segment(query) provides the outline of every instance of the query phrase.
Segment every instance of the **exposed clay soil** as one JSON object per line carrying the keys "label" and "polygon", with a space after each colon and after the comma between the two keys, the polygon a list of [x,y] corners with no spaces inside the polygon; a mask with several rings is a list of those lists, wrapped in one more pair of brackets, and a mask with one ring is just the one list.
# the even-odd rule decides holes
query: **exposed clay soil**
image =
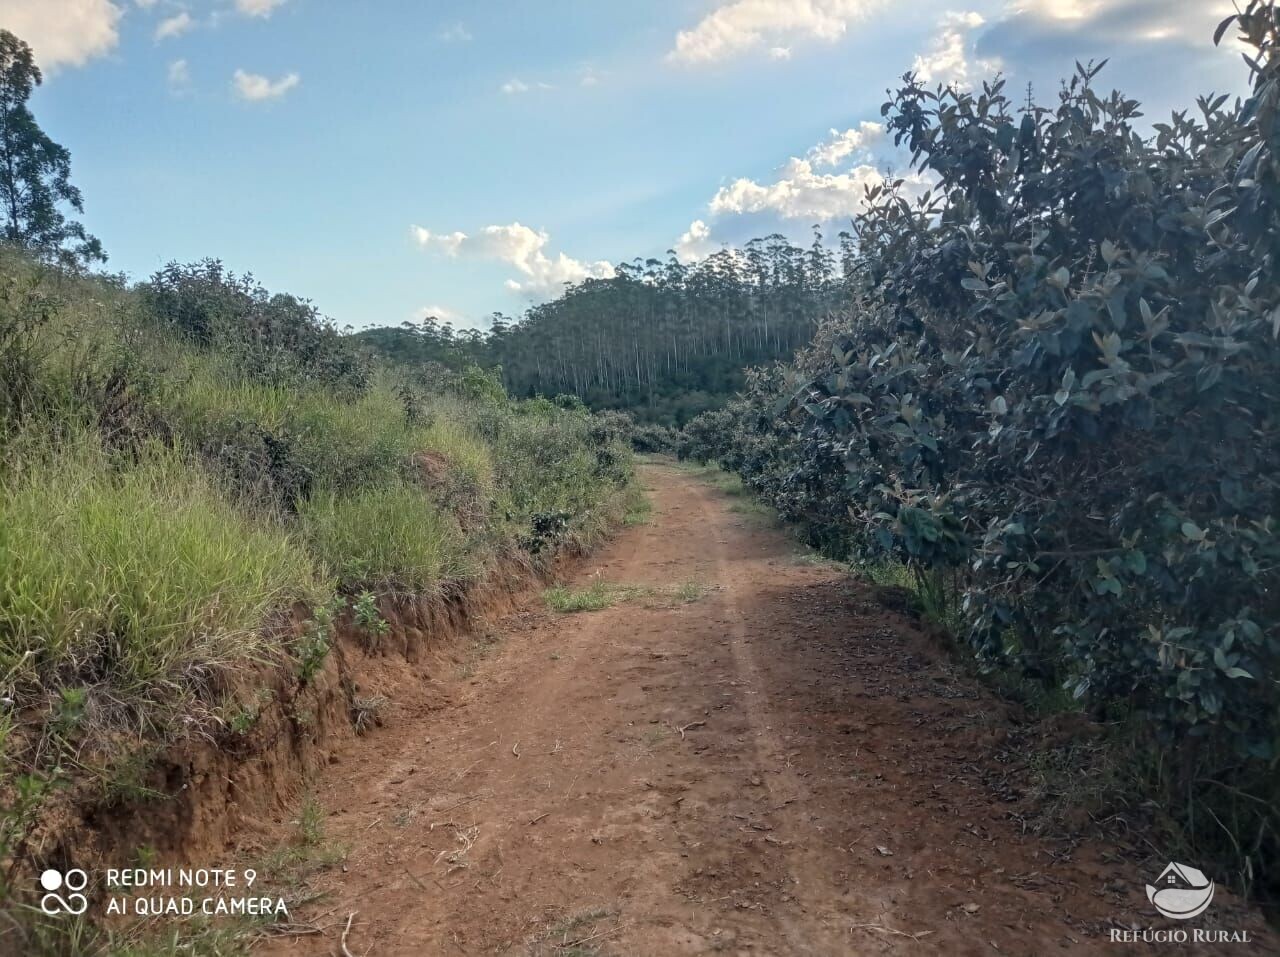
{"label": "exposed clay soil", "polygon": [[[320,897],[291,916],[325,932],[265,941],[263,954],[334,954],[353,911],[346,946],[353,955],[516,954],[935,954],[1195,953],[1196,946],[1116,945],[1106,939],[1111,927],[1167,927],[1144,898],[1145,864],[1098,840],[1055,840],[1025,831],[1017,791],[998,786],[1010,720],[1005,708],[904,617],[876,602],[868,588],[827,567],[802,562],[785,534],[750,514],[730,511],[732,500],[671,467],[647,466],[654,507],[650,524],[626,529],[573,578],[666,588],[693,580],[710,589],[696,601],[630,600],[601,611],[557,616],[536,603],[493,623],[494,645],[472,665],[427,684],[396,683],[386,726],[340,747],[313,786],[327,813],[327,839],[350,849],[345,861],[310,879]],[[1199,927],[1250,928],[1257,943],[1212,948],[1213,952],[1277,952],[1275,940],[1221,891]]]}

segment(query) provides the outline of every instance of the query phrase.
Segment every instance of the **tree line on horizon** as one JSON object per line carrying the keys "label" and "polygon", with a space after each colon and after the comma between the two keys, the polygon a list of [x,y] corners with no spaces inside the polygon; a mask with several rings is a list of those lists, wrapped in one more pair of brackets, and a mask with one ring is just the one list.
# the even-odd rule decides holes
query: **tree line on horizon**
{"label": "tree line on horizon", "polygon": [[623,408],[641,419],[679,427],[703,411],[720,406],[744,385],[744,368],[787,357],[811,340],[819,320],[840,303],[846,264],[855,257],[850,235],[841,232],[839,250],[828,249],[816,226],[811,246],[799,247],[778,233],[750,241],[740,249],[726,249],[686,265],[672,252],[665,261],[653,258],[618,264],[615,277],[571,283],[558,298],[531,307],[518,319],[495,312],[490,330],[457,330],[431,316],[419,323],[361,331],[356,337],[387,356],[408,365],[429,368],[433,362],[454,368],[468,364],[501,368],[505,386],[516,396],[574,394],[593,408]]}

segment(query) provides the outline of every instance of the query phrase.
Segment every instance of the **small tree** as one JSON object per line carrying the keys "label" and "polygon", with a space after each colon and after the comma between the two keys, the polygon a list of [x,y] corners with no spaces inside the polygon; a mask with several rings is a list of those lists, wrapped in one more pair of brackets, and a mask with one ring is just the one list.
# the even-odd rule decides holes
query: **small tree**
{"label": "small tree", "polygon": [[71,266],[106,259],[100,241],[87,233],[82,224],[67,219],[59,209],[59,203],[67,203],[76,213],[84,213],[80,191],[70,183],[70,152],[50,139],[39,127],[26,104],[32,92],[43,80],[30,46],[10,32],[0,29],[0,203],[5,241],[36,251],[39,255]]}

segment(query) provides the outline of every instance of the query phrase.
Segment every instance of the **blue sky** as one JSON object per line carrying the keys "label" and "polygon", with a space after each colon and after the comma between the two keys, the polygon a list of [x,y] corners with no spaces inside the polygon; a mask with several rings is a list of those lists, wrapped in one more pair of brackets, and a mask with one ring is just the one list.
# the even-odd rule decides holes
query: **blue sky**
{"label": "blue sky", "polygon": [[687,259],[776,230],[803,240],[817,222],[832,236],[847,225],[865,185],[901,162],[875,127],[885,89],[910,68],[922,69],[936,82],[974,83],[996,71],[1049,93],[1077,59],[1115,57],[1101,79],[1148,104],[1152,116],[1192,103],[1196,92],[1244,92],[1245,72],[1235,51],[1211,48],[1212,27],[1231,10],[1230,0],[780,0],[496,0],[352,3],[345,0],[0,0],[0,25],[31,42],[47,76],[32,105],[45,131],[73,151],[73,178],[86,195],[85,224],[106,244],[111,268],[141,279],[165,262],[213,256],[277,289],[309,297],[341,326],[394,325],[429,311],[462,325],[481,325],[494,309],[513,314],[557,291],[564,280],[608,274],[615,262],[677,250]]}

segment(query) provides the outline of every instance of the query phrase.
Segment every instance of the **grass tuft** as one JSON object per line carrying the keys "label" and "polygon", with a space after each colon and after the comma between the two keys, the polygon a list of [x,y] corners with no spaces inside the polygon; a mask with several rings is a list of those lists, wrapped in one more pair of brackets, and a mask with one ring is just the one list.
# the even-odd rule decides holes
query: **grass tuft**
{"label": "grass tuft", "polygon": [[601,610],[622,602],[634,602],[650,608],[670,607],[699,600],[711,589],[704,584],[690,580],[671,586],[656,586],[608,582],[598,579],[584,588],[576,589],[564,586],[553,587],[544,592],[544,601],[551,610],[561,613],[571,613]]}
{"label": "grass tuft", "polygon": [[633,527],[647,524],[651,521],[653,505],[645,490],[633,484],[629,487],[624,496],[624,507],[623,524],[628,527]]}
{"label": "grass tuft", "polygon": [[600,610],[612,606],[620,598],[620,591],[615,587],[602,581],[596,581],[586,588],[576,589],[560,586],[547,589],[544,593],[544,602],[554,611],[561,613],[571,613]]}

